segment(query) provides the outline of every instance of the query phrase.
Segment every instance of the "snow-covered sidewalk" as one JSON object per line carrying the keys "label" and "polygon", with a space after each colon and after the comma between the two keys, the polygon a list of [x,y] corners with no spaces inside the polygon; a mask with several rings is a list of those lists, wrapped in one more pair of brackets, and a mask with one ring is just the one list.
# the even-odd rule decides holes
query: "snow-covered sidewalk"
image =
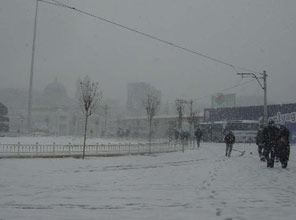
{"label": "snow-covered sidewalk", "polygon": [[266,168],[266,164],[259,161],[255,144],[240,144],[233,147],[239,150],[246,150],[246,155],[239,157],[240,153],[233,151],[230,158],[224,157],[225,149],[224,144],[210,144],[202,143],[200,149],[181,152],[143,156],[129,156],[102,158],[72,159],[0,159],[0,219],[54,220],[109,219],[126,219],[130,220],[147,219],[184,219],[188,220],[205,219],[265,219],[272,220],[295,219],[296,213],[296,167],[294,145],[291,149],[291,158],[287,169],[282,169],[279,163],[272,169]]}

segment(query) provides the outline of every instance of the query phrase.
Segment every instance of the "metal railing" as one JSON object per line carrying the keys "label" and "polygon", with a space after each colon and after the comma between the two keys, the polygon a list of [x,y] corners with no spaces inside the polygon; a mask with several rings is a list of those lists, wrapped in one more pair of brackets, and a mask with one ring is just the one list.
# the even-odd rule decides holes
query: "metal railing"
{"label": "metal railing", "polygon": [[[161,153],[179,151],[183,151],[188,148],[192,147],[192,142],[185,143],[176,141],[174,142],[150,143],[118,143],[98,144],[86,145],[85,150],[85,156],[108,156],[131,155],[140,154],[157,153]],[[57,144],[45,144],[45,145],[36,143],[34,144],[23,144],[19,143],[15,144],[0,144],[0,158],[12,158],[41,157],[81,157],[83,149],[83,145],[79,144],[72,144],[70,143],[65,145]]]}

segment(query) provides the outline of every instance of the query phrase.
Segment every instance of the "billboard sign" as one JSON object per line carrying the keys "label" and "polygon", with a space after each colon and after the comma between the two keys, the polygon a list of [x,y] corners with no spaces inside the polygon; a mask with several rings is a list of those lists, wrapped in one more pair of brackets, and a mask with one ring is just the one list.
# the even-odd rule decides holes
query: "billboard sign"
{"label": "billboard sign", "polygon": [[236,95],[234,94],[227,94],[219,93],[215,95],[212,95],[211,99],[212,103],[212,108],[220,108],[231,107],[235,107],[236,103]]}

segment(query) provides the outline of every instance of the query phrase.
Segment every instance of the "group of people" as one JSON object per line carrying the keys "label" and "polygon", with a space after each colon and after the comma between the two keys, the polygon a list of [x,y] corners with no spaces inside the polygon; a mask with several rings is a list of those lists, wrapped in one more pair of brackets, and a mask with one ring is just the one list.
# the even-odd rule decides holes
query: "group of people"
{"label": "group of people", "polygon": [[174,140],[180,140],[185,142],[189,142],[188,141],[190,138],[190,133],[187,131],[183,131],[185,130],[175,128],[170,136],[170,138],[172,138]]}
{"label": "group of people", "polygon": [[[290,133],[288,129],[283,125],[278,128],[273,121],[269,121],[268,125],[264,127],[261,125],[257,133],[256,139],[256,143],[258,146],[258,153],[261,161],[267,161],[267,167],[274,168],[274,162],[280,162],[283,168],[287,168],[290,152],[290,148],[289,137]],[[236,139],[235,136],[231,130],[225,132],[224,140],[226,145],[226,149],[225,156],[230,157],[232,150],[234,144]],[[197,146],[199,149],[201,138],[203,134],[200,128],[198,126],[195,130],[195,137]]]}
{"label": "group of people", "polygon": [[[183,142],[184,143],[188,143],[189,140],[192,140],[189,131],[183,131],[185,130],[175,128],[172,133],[171,132],[170,138],[174,140],[179,140]],[[200,128],[199,127],[195,128],[194,133],[194,134],[197,145],[197,148],[199,148],[200,144],[201,138],[203,134]]]}
{"label": "group of people", "polygon": [[289,136],[290,132],[283,124],[278,128],[273,121],[269,121],[268,125],[264,127],[262,125],[258,130],[256,138],[256,143],[258,146],[258,153],[261,161],[267,161],[267,167],[274,168],[274,162],[280,162],[283,168],[287,168],[290,153],[290,149]]}
{"label": "group of people", "polygon": [[[290,153],[290,149],[289,136],[290,132],[283,124],[278,128],[273,121],[269,121],[268,125],[264,127],[261,125],[257,133],[256,139],[256,143],[258,147],[258,153],[261,161],[267,161],[267,167],[274,168],[274,162],[280,162],[283,168],[287,168]],[[225,156],[230,156],[232,149],[233,145],[235,142],[235,137],[232,131],[227,131],[224,140],[226,144],[226,151]]]}
{"label": "group of people", "polygon": [[[230,156],[232,149],[233,145],[235,142],[235,137],[232,131],[228,130],[230,131],[227,131],[225,136],[224,139],[224,140],[226,144],[226,152],[225,156],[231,157]],[[200,144],[201,138],[203,134],[200,128],[198,126],[195,130],[195,133],[194,133],[196,141],[197,148],[201,147],[200,146]]]}

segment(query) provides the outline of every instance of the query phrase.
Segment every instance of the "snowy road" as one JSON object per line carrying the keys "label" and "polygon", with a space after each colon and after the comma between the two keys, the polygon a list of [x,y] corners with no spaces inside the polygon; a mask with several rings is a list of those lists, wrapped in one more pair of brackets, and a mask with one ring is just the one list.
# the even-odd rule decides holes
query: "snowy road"
{"label": "snowy road", "polygon": [[246,154],[240,157],[238,152],[233,152],[229,159],[224,156],[225,144],[201,144],[201,149],[180,152],[147,156],[130,156],[107,158],[92,158],[84,160],[76,159],[0,159],[0,220],[14,219],[36,220],[47,219],[69,220],[94,219],[126,219],[130,220],[147,219],[187,219],[223,219],[227,220],[242,219],[294,220],[296,215],[296,165],[294,147],[292,147],[291,158],[287,169],[282,169],[279,164],[275,164],[275,168],[267,169],[265,164],[259,161],[255,145],[243,144],[235,145],[235,149],[246,150]]}

